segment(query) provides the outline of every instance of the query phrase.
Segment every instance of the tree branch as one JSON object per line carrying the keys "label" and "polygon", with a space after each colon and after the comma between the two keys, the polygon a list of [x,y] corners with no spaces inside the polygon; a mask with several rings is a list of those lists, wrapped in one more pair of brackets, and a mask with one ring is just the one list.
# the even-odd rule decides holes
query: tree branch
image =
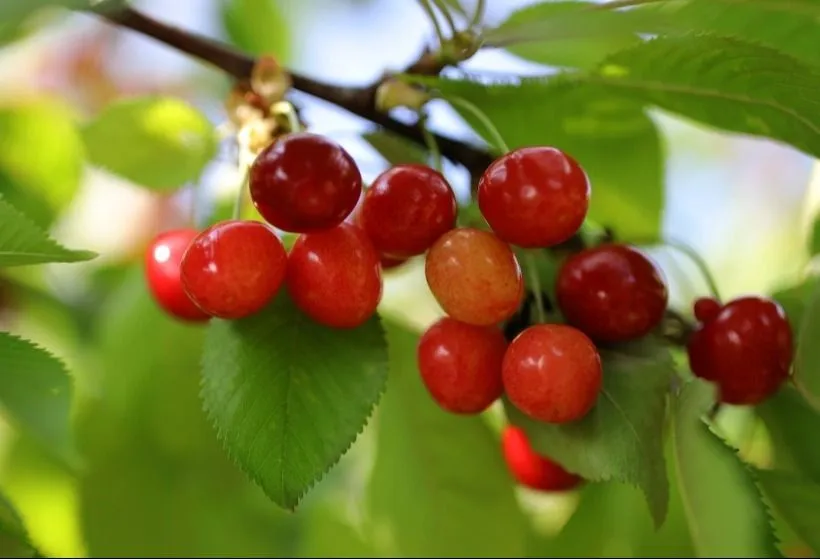
{"label": "tree branch", "polygon": [[[112,23],[155,39],[179,51],[190,55],[216,67],[238,80],[248,80],[251,76],[256,59],[219,42],[158,21],[133,9],[127,7],[119,10],[98,12],[100,16]],[[376,98],[377,90],[384,80],[380,80],[368,86],[360,87],[341,87],[323,82],[289,71],[294,89],[338,106],[385,129],[422,146],[426,146],[422,130],[417,126],[405,124],[376,109]],[[479,175],[493,160],[493,156],[481,148],[445,136],[434,134],[442,155],[465,166],[473,175]],[[415,62],[405,69],[406,73],[430,75],[438,74],[445,66],[436,54],[426,50]]]}

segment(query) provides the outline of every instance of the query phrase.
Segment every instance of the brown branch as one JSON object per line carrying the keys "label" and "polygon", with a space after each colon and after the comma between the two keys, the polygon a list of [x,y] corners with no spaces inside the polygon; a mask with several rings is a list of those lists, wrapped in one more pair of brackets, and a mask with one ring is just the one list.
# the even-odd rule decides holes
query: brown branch
{"label": "brown branch", "polygon": [[[117,25],[140,33],[210,64],[239,80],[250,79],[256,59],[219,42],[155,20],[133,9],[127,7],[119,10],[98,12],[100,16]],[[387,130],[423,146],[425,142],[422,130],[417,126],[405,124],[376,109],[376,93],[383,79],[365,87],[341,87],[323,82],[289,71],[294,89],[338,106]],[[492,161],[492,156],[486,151],[473,145],[444,136],[435,134],[435,139],[443,156],[465,166],[473,175],[480,174]],[[403,71],[408,73],[430,75],[438,74],[444,66],[439,57],[426,50],[416,61]]]}

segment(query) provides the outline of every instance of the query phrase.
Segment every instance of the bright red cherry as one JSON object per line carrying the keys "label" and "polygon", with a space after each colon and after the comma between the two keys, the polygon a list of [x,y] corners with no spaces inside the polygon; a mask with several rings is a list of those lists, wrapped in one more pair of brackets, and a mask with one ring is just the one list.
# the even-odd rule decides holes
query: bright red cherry
{"label": "bright red cherry", "polygon": [[455,196],[450,186],[442,174],[427,166],[416,164],[405,164],[392,167],[377,177],[365,192],[358,221],[380,253],[399,258],[405,258],[424,253],[441,235],[455,227],[457,208]]}
{"label": "bright red cherry", "polygon": [[178,229],[164,232],[156,236],[147,248],[144,258],[144,269],[148,288],[154,299],[161,308],[171,315],[184,321],[199,322],[208,320],[210,316],[197,307],[186,294],[183,288],[180,273],[180,264],[185,251],[199,232],[193,229]]}
{"label": "bright red cherry", "polygon": [[445,410],[459,414],[473,414],[482,412],[501,396],[503,389],[501,378],[501,367],[507,344],[502,332],[494,327],[476,326],[463,323],[448,317],[444,317],[431,326],[419,340],[417,355],[418,366],[424,383],[434,400]]}
{"label": "bright red cherry", "polygon": [[621,244],[606,244],[593,248],[584,250],[569,257],[559,271],[556,288],[557,302],[567,322],[583,331],[592,339],[603,342],[616,342],[634,339],[644,336],[660,323],[667,307],[668,295],[667,289],[658,269],[644,254],[632,247]]}
{"label": "bright red cherry", "polygon": [[303,234],[297,239],[290,252],[287,277],[288,289],[295,304],[304,312],[318,323],[335,328],[354,328],[364,323],[374,314],[382,296],[382,282],[379,255],[362,229],[356,225],[345,222],[329,230]]}
{"label": "bright red cherry", "polygon": [[519,265],[509,246],[492,233],[472,228],[458,228],[450,231],[441,236],[427,253],[425,267],[426,278],[431,291],[442,308],[452,317],[466,323],[482,326],[494,325],[512,316],[518,309],[523,298],[523,282]]}
{"label": "bright red cherry", "polygon": [[699,322],[704,323],[709,321],[718,315],[721,309],[719,301],[712,297],[701,297],[694,302],[693,309],[695,317]]}
{"label": "bright red cherry", "polygon": [[213,316],[225,319],[237,319],[256,313],[268,304],[278,292],[284,280],[287,260],[287,256],[282,243],[270,226],[259,222],[230,220],[215,224],[198,235],[184,254],[181,265],[182,283],[187,294],[202,310]]}
{"label": "bright red cherry", "polygon": [[494,232],[503,240],[522,247],[549,247],[566,241],[580,229],[588,211],[591,188],[585,172],[572,157],[554,147],[523,147],[503,155],[488,167],[479,181],[478,190],[478,204],[481,212]]}
{"label": "bright red cherry", "polygon": [[362,177],[354,160],[341,146],[329,138],[309,133],[294,133],[278,139],[259,154],[250,169],[249,181],[251,198],[257,210],[271,225],[288,232],[310,232],[332,228],[342,222],[352,211],[358,202],[362,189]]}
{"label": "bright red cherry", "polygon": [[510,344],[504,358],[502,370],[504,387],[508,398],[521,411],[536,420],[552,423],[565,423],[581,419],[594,407],[602,386],[602,366],[599,354],[593,342],[581,331],[570,326],[558,324],[538,324],[528,328],[518,335]]}
{"label": "bright red cherry", "polygon": [[718,314],[699,328],[690,339],[688,346],[689,363],[694,375],[718,383],[721,402],[737,405],[754,405],[762,402],[776,391],[788,377],[793,355],[793,342],[792,331],[784,311],[774,300],[758,297],[742,297],[734,300],[725,305]]}
{"label": "bright red cherry", "polygon": [[543,491],[566,491],[574,488],[581,483],[582,478],[565,470],[561,465],[546,457],[536,453],[532,447],[525,432],[518,427],[506,426],[502,435],[502,444],[505,461],[514,478],[521,484],[530,488]]}

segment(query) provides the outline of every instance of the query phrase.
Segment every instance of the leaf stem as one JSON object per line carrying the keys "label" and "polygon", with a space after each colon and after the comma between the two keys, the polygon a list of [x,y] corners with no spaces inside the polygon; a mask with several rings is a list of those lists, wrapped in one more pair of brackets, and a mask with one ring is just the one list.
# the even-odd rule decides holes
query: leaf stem
{"label": "leaf stem", "polygon": [[455,96],[448,96],[444,99],[452,105],[458,105],[472,114],[482,125],[491,137],[496,146],[501,149],[504,154],[511,150],[496,127],[485,113],[473,103],[463,98]]}
{"label": "leaf stem", "polygon": [[544,307],[543,295],[537,268],[537,260],[533,252],[528,251],[525,256],[527,266],[528,278],[530,285],[530,289],[533,294],[536,306],[536,317],[539,323],[546,323],[546,317]]}
{"label": "leaf stem", "polygon": [[710,271],[708,265],[702,257],[696,251],[686,244],[680,241],[672,240],[667,240],[663,243],[669,247],[677,250],[689,258],[694,263],[701,273],[713,297],[719,301],[722,300],[720,296],[716,281]]}
{"label": "leaf stem", "polygon": [[439,43],[439,45],[443,45],[447,41],[435,12],[429,0],[417,0],[420,6],[427,16],[433,27]]}

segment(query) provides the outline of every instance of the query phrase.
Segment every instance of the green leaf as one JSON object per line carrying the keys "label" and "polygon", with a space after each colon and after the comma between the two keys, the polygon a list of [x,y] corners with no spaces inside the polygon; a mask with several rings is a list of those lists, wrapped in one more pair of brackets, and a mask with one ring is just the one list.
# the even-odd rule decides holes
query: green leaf
{"label": "green leaf", "polygon": [[772,298],[776,300],[783,308],[795,333],[799,332],[806,309],[812,299],[813,294],[820,283],[820,278],[814,277],[809,277],[802,283],[786,288],[777,291],[772,294]]}
{"label": "green leaf", "polygon": [[256,315],[237,321],[214,320],[210,326],[204,353],[202,395],[205,407],[229,453],[274,502],[286,508],[295,508],[301,498],[347,451],[363,428],[382,393],[387,379],[387,354],[383,331],[377,316],[356,329],[338,330],[320,325],[301,313],[283,290],[272,304]]}
{"label": "green leaf", "polygon": [[389,323],[387,329],[390,358],[390,382],[377,416],[377,453],[368,491],[368,500],[373,533],[384,533],[392,546],[381,555],[407,557],[521,557],[524,553],[527,521],[516,503],[513,483],[502,458],[500,443],[482,418],[459,416],[444,412],[433,401],[422,384],[416,363],[417,335]]}
{"label": "green leaf", "polygon": [[428,165],[429,161],[424,150],[417,145],[407,140],[396,135],[381,131],[363,133],[362,138],[370,144],[389,164],[394,165],[412,163]]}
{"label": "green leaf", "polygon": [[630,15],[621,12],[589,10],[597,4],[589,2],[567,1],[551,1],[526,6],[514,12],[497,28],[489,30],[485,39],[491,45],[506,45],[506,50],[522,58],[544,65],[583,68],[592,68],[609,54],[632,45],[640,40],[634,32],[635,26]]}
{"label": "green leaf", "polygon": [[671,357],[668,351],[650,339],[626,346],[618,351],[601,351],[604,368],[604,387],[597,404],[589,414],[579,421],[563,425],[547,424],[530,419],[508,402],[506,406],[509,419],[526,430],[535,449],[556,460],[569,470],[591,481],[621,481],[640,487],[645,495],[656,526],[660,526],[666,517],[668,502],[668,484],[663,449],[663,430],[666,397],[673,369]]}
{"label": "green leaf", "polygon": [[217,141],[214,127],[202,114],[179,99],[151,96],[125,99],[110,104],[83,129],[83,136],[91,162],[133,182],[151,189],[166,191],[174,190],[197,178],[205,166],[216,153]]}
{"label": "green leaf", "polygon": [[70,414],[72,399],[72,386],[71,379],[63,363],[47,351],[31,342],[5,332],[0,332],[0,403],[7,418],[17,427],[32,437],[52,453],[69,461],[76,459],[70,421]]}
{"label": "green leaf", "polygon": [[89,251],[70,250],[58,244],[20,212],[0,197],[0,268],[5,267],[39,264],[53,262],[75,262],[93,259],[97,255]]}
{"label": "green leaf", "polygon": [[756,411],[764,422],[772,441],[777,469],[792,471],[804,475],[820,484],[820,445],[807,443],[813,440],[820,431],[820,412],[810,407],[795,389],[785,386],[778,391],[775,395],[756,407]]}
{"label": "green leaf", "polygon": [[817,342],[820,337],[820,283],[817,283],[806,307],[797,337],[797,347],[794,362],[794,378],[803,393],[816,408],[820,409],[820,346]]}
{"label": "green leaf", "polygon": [[75,125],[73,115],[67,106],[53,100],[39,99],[19,104],[0,107],[0,195],[43,227],[50,225],[57,213],[71,201],[79,188],[84,162],[84,146]]}
{"label": "green leaf", "polygon": [[7,557],[39,557],[40,555],[31,542],[27,531],[20,516],[16,510],[4,495],[0,494],[0,556]]}
{"label": "green leaf", "polygon": [[758,481],[775,508],[803,541],[813,549],[815,553],[820,554],[820,505],[820,484],[796,475],[775,471],[758,470],[757,475]]}
{"label": "green leaf", "polygon": [[760,0],[690,0],[684,1],[661,2],[641,7],[647,17],[660,18],[667,33],[677,31],[708,31],[720,35],[733,37],[768,46],[813,64],[820,63],[820,50],[817,43],[817,37],[820,32],[820,3],[815,0],[794,0],[782,1]]}
{"label": "green leaf", "polygon": [[90,4],[89,0],[4,0],[0,6],[0,44],[18,39],[25,35],[25,27],[30,17],[36,14],[45,8],[57,8],[62,7],[72,9],[86,7]]}
{"label": "green leaf", "polygon": [[606,87],[610,95],[652,104],[710,126],[738,133],[766,137],[788,143],[812,155],[820,155],[820,98],[809,93],[820,89],[820,71],[771,48],[734,39],[707,35],[689,35],[680,37],[657,38],[621,52],[607,59],[597,74],[570,80],[583,84],[591,82]]}
{"label": "green leaf", "polygon": [[709,384],[696,379],[685,386],[673,401],[673,432],[676,463],[682,496],[697,557],[779,557],[768,511],[757,488],[750,468],[742,462],[735,451],[708,429],[702,418],[714,401],[714,388]]}
{"label": "green leaf", "polygon": [[90,557],[280,557],[291,556],[297,518],[271,503],[260,489],[252,483],[226,455],[204,413],[199,396],[199,368],[206,328],[177,322],[158,307],[148,293],[141,267],[134,265],[112,293],[99,314],[92,341],[98,366],[92,378],[99,380],[79,414],[78,427],[86,464],[78,484],[83,536]]}
{"label": "green leaf", "polygon": [[351,558],[380,557],[368,540],[345,518],[344,511],[341,507],[333,507],[323,503],[312,510],[307,521],[300,551],[299,557],[324,558]]}
{"label": "green leaf", "polygon": [[[640,102],[616,97],[605,89],[591,84],[584,85],[543,79],[522,79],[520,83],[488,85],[474,81],[413,78],[436,88],[445,97],[460,97],[479,107],[490,119],[511,148],[532,145],[552,145],[564,150],[578,160],[589,176],[592,184],[592,195],[589,217],[604,226],[612,227],[622,240],[649,239],[659,237],[664,200],[663,177],[663,155],[658,131],[653,121],[646,115]],[[486,131],[471,113],[456,105],[456,109],[478,133],[484,135]]]}
{"label": "green leaf", "polygon": [[278,1],[272,0],[222,0],[221,5],[222,22],[229,38],[236,45],[244,50],[257,55],[275,55],[281,61],[287,57],[290,44],[290,33],[287,21],[281,12]]}

